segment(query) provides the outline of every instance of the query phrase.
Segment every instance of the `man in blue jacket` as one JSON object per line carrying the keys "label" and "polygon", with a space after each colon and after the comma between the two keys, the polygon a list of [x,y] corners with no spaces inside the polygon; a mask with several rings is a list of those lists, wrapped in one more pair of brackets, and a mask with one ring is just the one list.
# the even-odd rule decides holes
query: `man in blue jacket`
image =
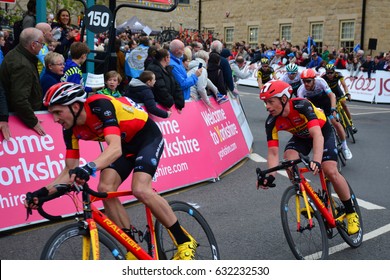
{"label": "man in blue jacket", "polygon": [[179,84],[183,92],[184,100],[190,100],[190,90],[191,86],[193,86],[197,83],[198,79],[202,72],[202,68],[200,68],[193,74],[187,77],[187,73],[182,61],[182,59],[184,52],[184,43],[177,38],[170,43],[169,48],[170,56],[171,54],[170,64],[173,68],[172,72],[175,78]]}

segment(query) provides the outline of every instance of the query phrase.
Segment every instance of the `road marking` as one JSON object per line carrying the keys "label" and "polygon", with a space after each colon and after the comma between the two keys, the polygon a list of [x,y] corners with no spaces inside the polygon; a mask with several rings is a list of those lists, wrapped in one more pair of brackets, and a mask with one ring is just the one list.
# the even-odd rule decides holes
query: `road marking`
{"label": "road marking", "polygon": [[[390,232],[390,224],[388,224],[386,225],[381,227],[363,235],[363,242],[367,241],[374,238],[384,234],[388,232]],[[350,247],[347,243],[343,243],[329,248],[329,255],[334,254],[341,251],[346,249]],[[319,253],[318,253],[305,257],[306,258],[312,258],[316,255],[318,256]]]}
{"label": "road marking", "polygon": [[390,110],[386,110],[388,111],[375,111],[371,112],[357,113],[352,113],[353,116],[362,115],[377,114],[386,113],[390,113]]}
{"label": "road marking", "polygon": [[[368,202],[361,199],[357,199],[360,207],[369,210],[382,210],[387,208]],[[256,153],[251,153],[249,156],[250,159],[256,162],[267,162],[267,160],[258,154]],[[281,171],[277,171],[277,173],[285,177],[288,177],[287,172],[284,170],[279,170]],[[309,178],[308,181],[310,182]]]}

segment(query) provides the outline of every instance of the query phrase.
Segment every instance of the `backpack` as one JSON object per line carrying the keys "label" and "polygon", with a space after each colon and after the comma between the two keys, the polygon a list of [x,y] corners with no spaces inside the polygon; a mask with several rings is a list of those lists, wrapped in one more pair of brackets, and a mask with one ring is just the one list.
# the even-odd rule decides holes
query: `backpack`
{"label": "backpack", "polygon": [[24,17],[20,20],[15,22],[13,28],[13,45],[16,46],[19,42],[19,38],[21,33],[23,29],[23,23]]}

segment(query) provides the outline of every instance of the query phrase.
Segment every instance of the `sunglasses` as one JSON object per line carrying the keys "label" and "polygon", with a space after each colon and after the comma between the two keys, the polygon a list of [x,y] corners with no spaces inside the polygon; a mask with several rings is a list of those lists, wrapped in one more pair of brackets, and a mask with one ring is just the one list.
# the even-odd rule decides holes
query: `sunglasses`
{"label": "sunglasses", "polygon": [[331,75],[335,73],[336,72],[326,72],[327,75]]}
{"label": "sunglasses", "polygon": [[303,81],[302,79],[303,83],[308,84],[314,81],[314,79],[303,79]]}
{"label": "sunglasses", "polygon": [[289,76],[290,75],[296,75],[298,73],[296,72],[287,72]]}

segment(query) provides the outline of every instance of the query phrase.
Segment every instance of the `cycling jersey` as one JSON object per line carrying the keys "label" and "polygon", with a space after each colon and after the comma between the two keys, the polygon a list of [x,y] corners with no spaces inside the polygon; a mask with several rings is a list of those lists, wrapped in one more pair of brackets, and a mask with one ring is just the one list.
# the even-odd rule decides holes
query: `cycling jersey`
{"label": "cycling jersey", "polygon": [[289,100],[290,111],[287,117],[278,116],[276,117],[269,115],[265,123],[268,147],[279,147],[278,132],[281,131],[288,131],[293,135],[286,146],[284,150],[292,149],[302,153],[308,155],[312,148],[313,144],[313,140],[309,133],[309,128],[316,126],[320,126],[324,139],[324,148],[322,160],[337,160],[337,151],[334,136],[331,128],[323,111],[315,106],[309,101],[303,98],[294,98]]}
{"label": "cycling jersey", "polygon": [[262,80],[262,84],[264,84],[271,80],[272,78],[272,74],[274,73],[274,69],[271,67],[266,68],[268,69],[264,69],[261,66],[257,73],[257,79],[261,79]]}
{"label": "cycling jersey", "polygon": [[319,77],[317,77],[316,79],[315,77],[315,82],[313,90],[307,90],[304,85],[301,85],[298,89],[298,97],[301,98],[306,98],[312,102],[316,107],[320,108],[324,111],[326,116],[330,116],[331,114],[331,103],[330,98],[328,95],[333,92],[332,91],[329,87],[325,80]]}
{"label": "cycling jersey", "polygon": [[344,97],[344,93],[341,89],[339,84],[339,80],[340,82],[344,81],[344,77],[341,72],[335,72],[332,79],[330,79],[328,75],[324,74],[322,77],[327,83],[330,88],[335,95],[336,95],[337,99]]}
{"label": "cycling jersey", "polygon": [[67,150],[67,158],[79,158],[79,149],[78,140],[104,141],[104,136],[111,134],[115,134],[121,137],[123,144],[130,143],[133,138],[144,126],[148,118],[148,114],[137,104],[127,97],[116,98],[104,95],[97,94],[88,98],[84,104],[84,106],[87,116],[85,125],[75,125],[72,129],[64,130],[64,138]]}
{"label": "cycling jersey", "polygon": [[302,84],[301,78],[299,73],[297,73],[293,79],[290,79],[288,73],[286,72],[280,79],[280,80],[285,82],[291,85],[291,86],[293,90],[293,95],[297,96],[297,93],[298,89]]}

